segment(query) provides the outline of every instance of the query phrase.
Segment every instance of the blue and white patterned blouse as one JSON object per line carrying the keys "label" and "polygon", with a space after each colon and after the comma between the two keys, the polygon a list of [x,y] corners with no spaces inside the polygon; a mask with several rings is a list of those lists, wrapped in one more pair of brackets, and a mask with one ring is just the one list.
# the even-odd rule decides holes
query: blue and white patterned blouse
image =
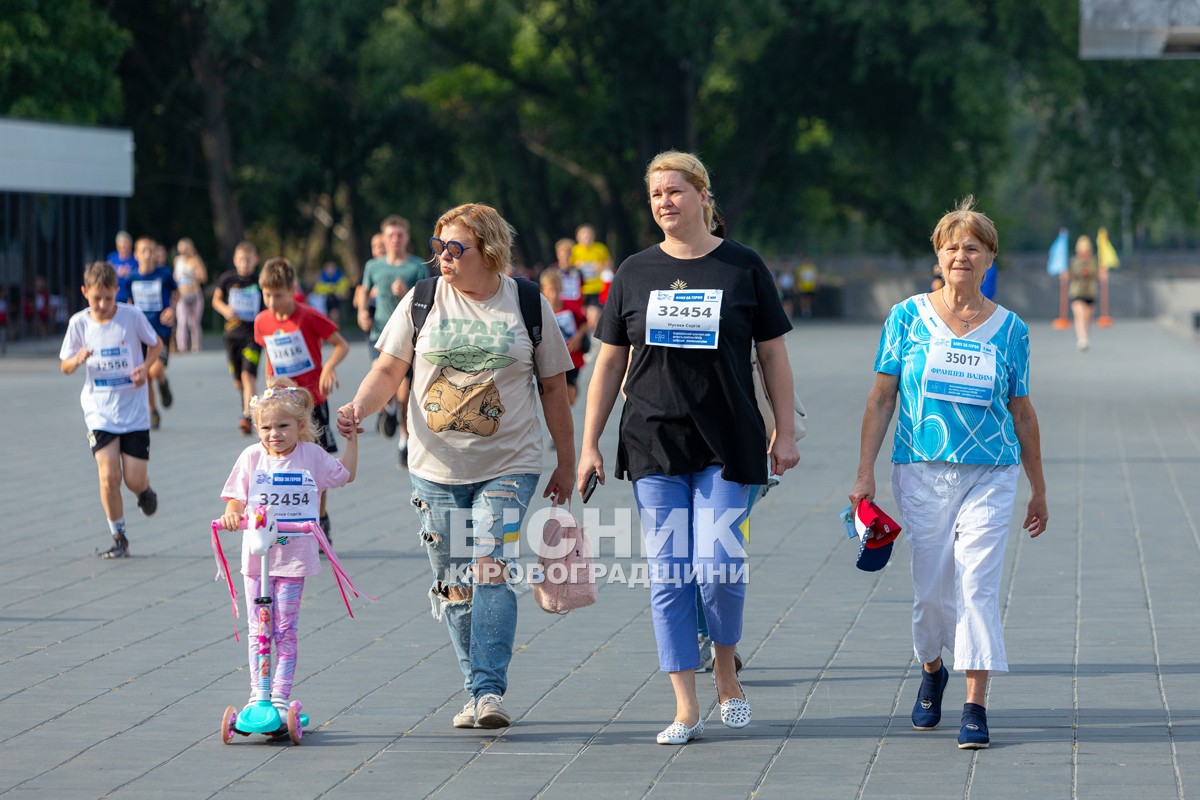
{"label": "blue and white patterned blouse", "polygon": [[[957,338],[933,310],[926,294],[914,296],[893,307],[884,325],[874,367],[876,372],[899,376],[899,412],[893,446],[892,463],[939,461],[969,464],[1006,465],[1020,463],[1020,448],[1007,404],[1011,396],[1029,395],[1029,327],[1016,315],[1001,306],[980,327]],[[924,379],[930,345],[940,340],[949,342],[956,339],[995,347],[995,374],[990,404],[984,405],[927,397]]]}

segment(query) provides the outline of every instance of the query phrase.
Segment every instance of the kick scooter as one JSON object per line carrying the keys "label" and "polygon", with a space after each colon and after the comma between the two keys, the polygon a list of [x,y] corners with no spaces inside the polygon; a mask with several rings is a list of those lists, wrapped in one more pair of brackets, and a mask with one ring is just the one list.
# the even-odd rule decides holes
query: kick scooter
{"label": "kick scooter", "polygon": [[[294,744],[300,744],[309,716],[302,713],[302,704],[296,700],[290,703],[285,716],[270,702],[272,659],[273,599],[270,595],[268,553],[279,534],[314,536],[327,557],[351,617],[353,613],[346,596],[346,587],[356,596],[360,596],[337,560],[323,531],[317,523],[277,521],[271,508],[258,506],[248,512],[242,524],[249,541],[251,554],[261,558],[261,584],[264,596],[253,598],[259,625],[256,671],[257,685],[254,696],[239,712],[233,705],[226,708],[221,721],[219,732],[223,745],[232,743],[235,734],[246,736],[257,733],[264,734],[271,740],[279,740],[286,736]],[[212,540],[218,567],[218,578],[224,574],[231,594],[234,616],[238,615],[237,596],[219,540],[220,520],[213,520],[212,525]],[[235,622],[235,639],[239,638]]]}

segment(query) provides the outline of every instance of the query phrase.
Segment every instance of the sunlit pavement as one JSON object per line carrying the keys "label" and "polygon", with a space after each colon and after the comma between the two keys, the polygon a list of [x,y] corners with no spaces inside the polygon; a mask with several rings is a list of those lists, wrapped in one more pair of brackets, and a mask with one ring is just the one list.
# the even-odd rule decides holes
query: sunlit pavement
{"label": "sunlit pavement", "polygon": [[[449,723],[466,698],[444,627],[429,616],[427,559],[419,546],[407,475],[396,468],[395,444],[367,426],[357,482],[330,495],[334,540],[348,572],[375,602],[357,601],[350,620],[328,571],[307,581],[300,623],[300,658],[295,692],[312,719],[299,747],[249,736],[222,746],[217,732],[224,708],[247,702],[246,645],[234,641],[228,592],[216,581],[207,523],[224,508],[218,494],[237,453],[250,441],[237,432],[239,406],[215,338],[202,354],[173,356],[169,372],[176,401],[153,436],[150,470],[161,508],[146,520],[126,493],[132,558],[113,562],[94,557],[108,542],[78,401],[81,378],[58,374],[56,345],[12,344],[0,367],[7,434],[0,469],[5,498],[0,569],[0,795],[53,798],[234,796],[456,798],[900,798],[991,797],[1178,798],[1200,795],[1200,632],[1192,598],[1200,571],[1200,544],[1194,500],[1200,481],[1200,346],[1147,322],[1117,322],[1080,355],[1070,334],[1035,323],[1033,400],[1040,417],[1050,504],[1050,530],[1035,541],[1012,530],[1001,599],[1012,672],[993,681],[989,701],[992,748],[969,753],[955,747],[964,678],[952,673],[941,729],[916,733],[908,722],[919,676],[911,656],[909,552],[901,543],[886,571],[870,574],[854,569],[855,548],[837,522],[856,470],[859,425],[878,335],[877,325],[803,324],[788,339],[798,387],[812,418],[800,465],[754,511],[741,678],[755,715],[747,729],[722,727],[710,676],[697,676],[708,726],[702,739],[681,748],[653,743],[674,712],[669,682],[658,670],[645,588],[607,581],[617,566],[631,575],[639,553],[613,558],[621,537],[604,539],[599,602],[565,617],[547,615],[524,593],[506,703],[516,722],[509,730],[458,730]],[[629,484],[610,480],[588,504],[610,525],[633,503]],[[367,368],[365,347],[355,338],[333,402],[347,401]],[[877,472],[882,504],[890,505],[886,446]],[[613,464],[616,414],[605,439],[605,457]],[[1017,522],[1028,494],[1022,480]]]}

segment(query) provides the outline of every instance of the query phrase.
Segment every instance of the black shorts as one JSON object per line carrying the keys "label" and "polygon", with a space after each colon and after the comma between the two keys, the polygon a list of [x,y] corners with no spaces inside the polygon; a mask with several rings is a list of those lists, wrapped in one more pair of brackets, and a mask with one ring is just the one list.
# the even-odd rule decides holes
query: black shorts
{"label": "black shorts", "polygon": [[586,308],[589,307],[594,307],[603,308],[605,304],[600,301],[601,294],[585,294],[582,295],[583,306]]}
{"label": "black shorts", "polygon": [[330,426],[329,406],[327,400],[319,404],[315,405],[313,414],[316,431],[317,443],[329,453],[338,453],[337,442],[333,431]]}
{"label": "black shorts", "polygon": [[576,386],[578,381],[580,370],[579,368],[574,368],[565,372],[565,378],[568,385],[573,387]]}
{"label": "black shorts", "polygon": [[1070,298],[1070,303],[1073,303],[1077,301],[1083,302],[1089,305],[1095,305],[1095,298],[1075,296]]}
{"label": "black shorts", "polygon": [[254,340],[252,336],[238,336],[225,336],[223,342],[230,373],[235,380],[239,379],[242,374],[247,373],[257,380],[261,348]]}
{"label": "black shorts", "polygon": [[[163,345],[159,352],[158,359],[163,362],[164,369],[167,366],[169,361],[168,346],[165,340],[163,340]],[[142,344],[142,353],[144,360],[148,350],[148,345]]]}
{"label": "black shorts", "polygon": [[125,455],[144,460],[149,460],[150,435],[148,430],[142,430],[118,434],[100,430],[88,431],[87,437],[93,455],[115,440],[119,440],[119,452]]}

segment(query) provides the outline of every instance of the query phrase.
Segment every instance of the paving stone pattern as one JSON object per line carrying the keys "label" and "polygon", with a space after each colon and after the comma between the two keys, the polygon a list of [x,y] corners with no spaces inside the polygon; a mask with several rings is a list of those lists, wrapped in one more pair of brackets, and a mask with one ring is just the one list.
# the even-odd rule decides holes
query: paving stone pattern
{"label": "paving stone pattern", "polygon": [[[0,539],[0,798],[362,797],[613,798],[1200,798],[1200,631],[1193,601],[1200,568],[1196,500],[1200,477],[1200,350],[1151,323],[1118,321],[1080,355],[1070,334],[1035,323],[1033,401],[1040,416],[1050,496],[1050,531],[1035,541],[1013,530],[1006,556],[1003,610],[1012,673],[993,680],[989,701],[992,748],[970,753],[954,746],[964,677],[951,674],[944,725],[936,732],[913,732],[908,719],[920,675],[911,655],[909,553],[902,544],[882,573],[861,573],[836,517],[854,480],[860,423],[879,327],[832,323],[803,326],[788,337],[797,384],[812,416],[800,466],[754,510],[742,680],[755,714],[750,727],[736,731],[721,726],[710,677],[698,676],[709,729],[687,747],[658,747],[653,738],[674,714],[669,681],[658,670],[645,589],[604,583],[596,605],[561,618],[542,613],[524,593],[507,705],[516,724],[502,731],[453,730],[449,721],[465,700],[444,627],[429,617],[427,559],[419,546],[407,475],[395,467],[395,443],[370,430],[364,434],[358,481],[329,496],[335,544],[353,579],[377,600],[355,604],[357,620],[348,619],[328,571],[307,581],[300,624],[300,656],[295,694],[312,718],[300,747],[249,737],[223,747],[216,734],[223,709],[246,703],[246,645],[234,642],[228,594],[215,576],[207,523],[221,512],[220,487],[245,439],[236,430],[239,408],[215,339],[202,354],[174,356],[169,369],[176,400],[152,441],[151,475],[161,503],[157,517],[143,519],[126,493],[132,559],[110,562],[94,556],[108,541],[78,401],[81,378],[58,374],[56,344],[13,344],[0,364],[6,437],[0,468],[6,518]],[[633,501],[628,483],[609,481],[590,503],[608,523]],[[333,402],[349,400],[368,363],[357,337]],[[631,571],[639,553],[618,557],[607,539],[599,561]],[[886,445],[877,474],[883,504],[890,504]],[[610,467],[614,456],[615,415],[604,442]],[[1028,496],[1022,480],[1017,522]]]}

